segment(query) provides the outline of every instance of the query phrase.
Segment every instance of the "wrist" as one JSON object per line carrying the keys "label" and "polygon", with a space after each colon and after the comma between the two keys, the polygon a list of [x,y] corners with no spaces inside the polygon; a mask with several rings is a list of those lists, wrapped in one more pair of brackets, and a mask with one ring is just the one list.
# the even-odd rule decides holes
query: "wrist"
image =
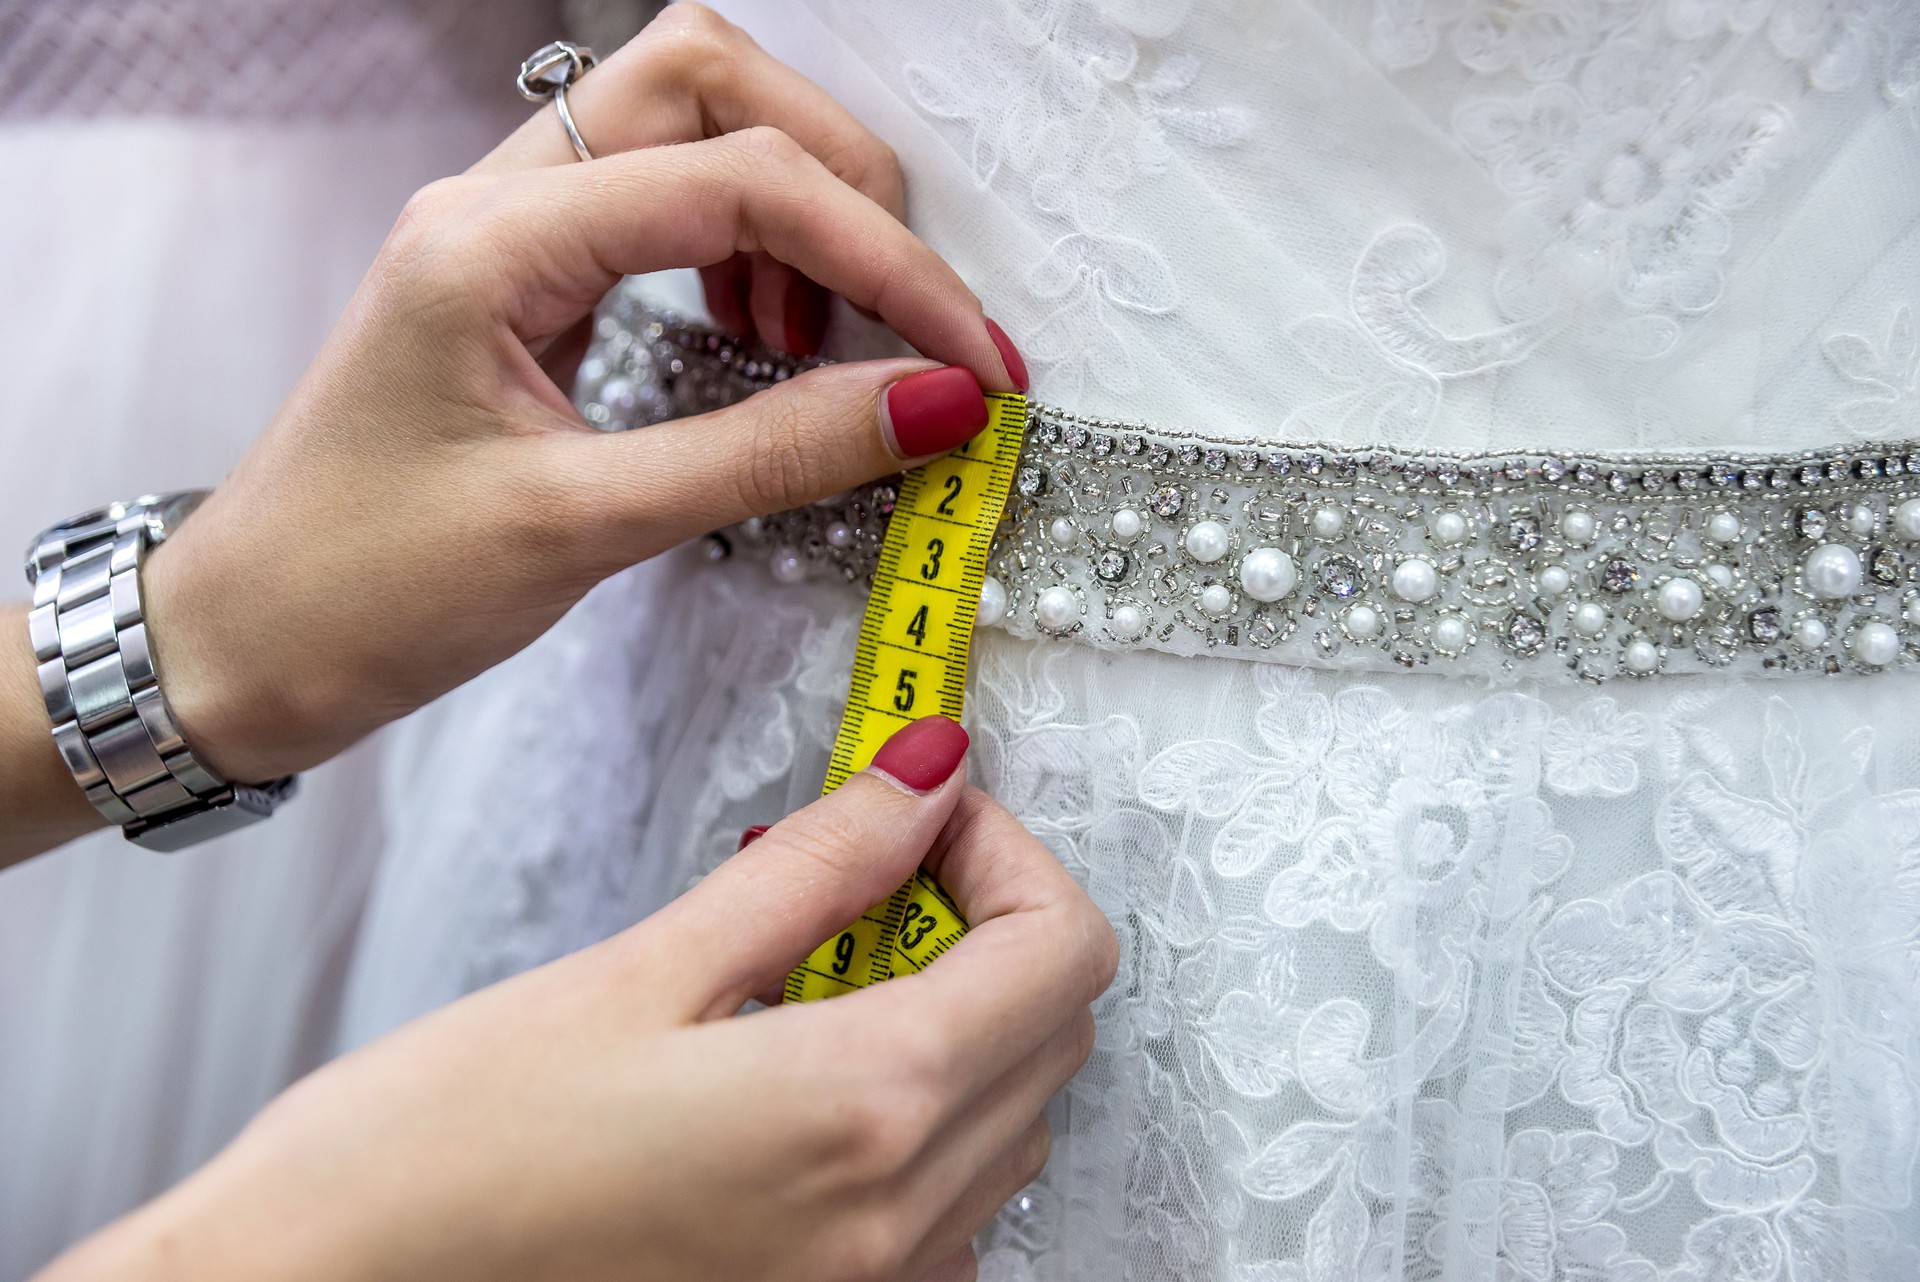
{"label": "wrist", "polygon": [[37,673],[38,666],[27,631],[27,605],[0,607],[0,813],[7,821],[0,825],[0,867],[62,844],[101,826],[104,822],[74,781],[55,747]]}

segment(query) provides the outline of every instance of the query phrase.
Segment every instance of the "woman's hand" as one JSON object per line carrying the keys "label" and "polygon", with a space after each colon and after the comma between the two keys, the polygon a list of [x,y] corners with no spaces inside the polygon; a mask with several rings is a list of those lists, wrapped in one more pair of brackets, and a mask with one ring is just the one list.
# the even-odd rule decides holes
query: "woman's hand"
{"label": "woman's hand", "polygon": [[[315,1073],[270,1106],[226,1152],[181,1187],[53,1265],[42,1282],[111,1278],[470,1279],[498,1278],[780,1280],[971,1278],[970,1236],[1043,1166],[1049,1143],[1041,1108],[1088,1056],[1094,1034],[1088,1006],[1112,978],[1117,948],[1111,928],[1048,852],[999,806],[963,781],[964,733],[940,717],[901,730],[866,773],[782,822],[669,907],[614,939],[465,999]],[[926,971],[829,1001],[729,1018],[752,994],[772,990],[809,950],[900,884],[923,859],[961,903],[973,929]]]}
{"label": "woman's hand", "polygon": [[[1012,389],[1018,358],[988,326],[979,302],[949,267],[900,223],[900,174],[891,152],[815,87],[708,11],[680,4],[579,84],[570,101],[598,160],[577,163],[549,107],[466,175],[429,186],[410,203],[329,342],[266,432],[210,499],[149,561],[146,595],[161,683],[195,751],[233,779],[263,780],[314,764],[521,649],[603,577],[721,524],[822,498],[962,443],[986,421],[978,388]],[[875,361],[816,370],[726,410],[619,436],[588,431],[549,372],[619,276],[688,265],[737,274],[762,332],[782,333],[794,294],[822,286],[875,313],[931,360]]]}

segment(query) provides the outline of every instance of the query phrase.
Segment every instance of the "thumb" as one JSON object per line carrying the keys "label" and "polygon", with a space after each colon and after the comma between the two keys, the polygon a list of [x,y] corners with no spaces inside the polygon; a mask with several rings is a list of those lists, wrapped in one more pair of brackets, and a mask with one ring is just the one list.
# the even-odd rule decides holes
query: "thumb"
{"label": "thumb", "polygon": [[937,839],[964,793],[967,734],[956,722],[937,714],[906,724],[887,740],[868,767],[829,795],[780,821],[645,924],[645,966],[673,1008],[667,1013],[690,1021],[730,1016],[751,996],[772,987],[819,945],[905,882]]}
{"label": "thumb", "polygon": [[726,408],[622,434],[581,433],[561,435],[570,484],[593,496],[594,530],[624,565],[729,523],[802,505],[895,473],[914,462],[951,450],[977,435],[988,422],[988,406],[973,373],[961,366],[940,366],[915,358],[851,363],[815,368]]}

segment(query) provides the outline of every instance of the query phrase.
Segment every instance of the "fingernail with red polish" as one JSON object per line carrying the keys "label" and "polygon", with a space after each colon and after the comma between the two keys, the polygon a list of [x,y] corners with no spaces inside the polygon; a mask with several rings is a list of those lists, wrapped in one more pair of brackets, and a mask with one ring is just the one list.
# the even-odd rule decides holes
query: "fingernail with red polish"
{"label": "fingernail with red polish", "polygon": [[961,764],[969,744],[967,732],[956,722],[944,716],[932,715],[917,720],[897,731],[885,742],[873,759],[872,768],[888,775],[912,791],[926,793],[942,785]]}
{"label": "fingernail with red polish", "polygon": [[1030,382],[1028,370],[1020,353],[1001,327],[992,318],[985,318],[985,324],[990,338],[997,349],[1008,374],[1018,391],[1024,393],[1028,390]]}
{"label": "fingernail with red polish", "polygon": [[770,825],[755,825],[747,828],[742,832],[736,850],[742,850],[755,841],[766,834],[770,830]]}
{"label": "fingernail with red polish", "polygon": [[890,448],[902,459],[913,459],[949,451],[975,436],[987,425],[988,407],[974,374],[964,367],[950,366],[910,375],[889,386],[881,401],[882,428]]}
{"label": "fingernail with red polish", "polygon": [[787,351],[795,355],[811,357],[819,354],[828,320],[829,295],[826,290],[806,277],[795,275],[789,285],[784,302],[783,319]]}

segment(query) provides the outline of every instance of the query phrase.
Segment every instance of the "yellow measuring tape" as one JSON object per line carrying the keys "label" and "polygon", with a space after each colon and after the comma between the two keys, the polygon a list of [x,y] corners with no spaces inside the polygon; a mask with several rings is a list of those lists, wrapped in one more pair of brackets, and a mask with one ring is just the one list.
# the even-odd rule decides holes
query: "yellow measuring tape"
{"label": "yellow measuring tape", "polygon": [[[859,637],[847,707],[837,735],[822,795],[867,766],[894,731],[923,716],[939,713],[958,720],[962,714],[973,627],[990,547],[1004,509],[1022,446],[1027,410],[1023,396],[989,394],[989,425],[966,445],[905,475],[884,541]],[[968,928],[952,898],[922,870],[912,880],[813,952],[785,981],[784,1000],[795,1002],[831,997],[925,967],[961,938]]]}

